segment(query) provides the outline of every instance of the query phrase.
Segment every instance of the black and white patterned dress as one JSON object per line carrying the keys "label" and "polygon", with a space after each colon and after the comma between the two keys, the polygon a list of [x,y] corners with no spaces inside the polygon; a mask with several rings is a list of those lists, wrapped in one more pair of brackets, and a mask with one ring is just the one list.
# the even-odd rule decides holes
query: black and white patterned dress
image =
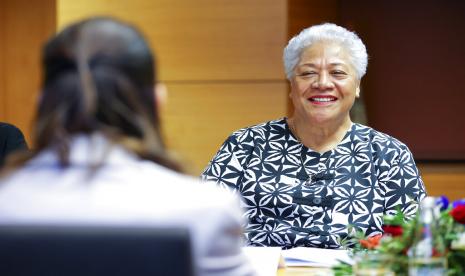
{"label": "black and white patterned dress", "polygon": [[279,246],[285,248],[301,246],[335,248],[340,247],[340,239],[347,236],[348,225],[364,231],[368,235],[381,231],[383,214],[394,214],[398,208],[408,215],[413,215],[416,211],[419,201],[425,196],[425,190],[412,156],[407,146],[394,138],[366,126],[354,123],[336,148],[321,154],[306,147],[297,140],[290,131],[285,118],[236,131],[227,139],[201,176],[203,179],[213,181],[240,193],[246,218],[245,233],[248,244],[255,246]]}

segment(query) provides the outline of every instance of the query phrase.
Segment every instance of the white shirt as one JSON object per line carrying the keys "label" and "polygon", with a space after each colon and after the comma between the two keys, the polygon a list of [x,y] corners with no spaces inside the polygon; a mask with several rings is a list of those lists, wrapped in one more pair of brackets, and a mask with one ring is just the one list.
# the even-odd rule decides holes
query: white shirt
{"label": "white shirt", "polygon": [[[207,183],[198,183],[193,179],[173,172],[152,162],[141,160],[135,155],[122,147],[111,143],[100,135],[74,137],[70,149],[70,166],[66,168],[60,166],[56,156],[51,150],[46,150],[30,161],[22,168],[0,180],[0,224],[76,224],[186,227],[190,230],[192,237],[196,268],[199,275],[251,275],[251,268],[241,250],[240,232],[241,216],[237,198]],[[97,170],[94,175],[90,174],[89,165],[104,160],[104,165]]]}

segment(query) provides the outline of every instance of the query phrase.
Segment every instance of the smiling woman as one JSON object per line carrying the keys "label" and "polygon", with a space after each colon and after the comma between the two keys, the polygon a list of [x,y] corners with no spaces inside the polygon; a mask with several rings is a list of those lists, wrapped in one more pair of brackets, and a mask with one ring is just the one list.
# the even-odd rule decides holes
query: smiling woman
{"label": "smiling woman", "polygon": [[341,240],[349,234],[349,224],[356,230],[361,230],[371,237],[382,232],[383,215],[394,214],[399,210],[408,216],[415,214],[419,202],[425,195],[425,189],[412,156],[406,145],[390,136],[363,125],[352,122],[349,112],[360,93],[360,83],[367,66],[367,53],[364,44],[356,34],[334,24],[324,24],[307,28],[290,40],[284,51],[284,65],[291,88],[290,97],[294,106],[294,112],[291,117],[278,119],[236,131],[227,139],[201,176],[205,179],[214,181],[241,194],[247,222],[245,235],[249,244],[256,246],[277,246],[288,248],[300,246],[335,248],[341,247]]}
{"label": "smiling woman", "polygon": [[[300,61],[294,69],[294,75],[290,78],[291,88],[291,97],[295,110],[292,118],[287,121],[293,128],[293,133],[308,147],[318,151],[325,151],[334,148],[339,142],[351,124],[349,112],[359,94],[359,86],[360,82],[356,75],[354,67],[350,64],[348,51],[338,43],[327,41],[320,41],[302,51]],[[331,132],[333,128],[337,134],[332,141],[325,138],[321,139],[314,139],[309,131],[316,128],[323,131]]]}

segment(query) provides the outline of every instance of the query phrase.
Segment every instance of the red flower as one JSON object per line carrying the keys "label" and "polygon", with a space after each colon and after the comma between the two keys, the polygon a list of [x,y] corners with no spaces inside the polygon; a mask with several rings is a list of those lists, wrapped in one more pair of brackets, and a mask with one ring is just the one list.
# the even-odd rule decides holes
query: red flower
{"label": "red flower", "polygon": [[392,236],[392,237],[401,236],[402,236],[403,232],[403,230],[402,226],[396,225],[383,225],[382,228],[385,234],[388,234]]}
{"label": "red flower", "polygon": [[373,236],[372,236],[365,239],[366,240],[361,240],[359,241],[361,245],[365,248],[369,249],[373,249],[377,247],[379,245],[382,234],[378,234]]}
{"label": "red flower", "polygon": [[457,222],[463,224],[465,224],[465,205],[459,205],[455,207],[450,211],[450,214],[454,219]]}

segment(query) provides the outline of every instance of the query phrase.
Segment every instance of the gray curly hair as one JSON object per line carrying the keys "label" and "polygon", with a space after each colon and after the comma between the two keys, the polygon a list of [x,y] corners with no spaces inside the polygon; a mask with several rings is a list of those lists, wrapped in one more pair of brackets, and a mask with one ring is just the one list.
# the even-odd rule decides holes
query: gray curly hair
{"label": "gray curly hair", "polygon": [[312,26],[303,30],[297,35],[292,38],[287,45],[284,50],[283,58],[286,76],[290,80],[294,74],[294,69],[300,60],[300,56],[303,50],[311,46],[316,42],[325,41],[335,42],[339,44],[347,50],[349,54],[351,62],[354,67],[359,80],[363,77],[366,72],[368,61],[368,57],[365,45],[357,35],[357,34],[335,24],[328,23]]}

